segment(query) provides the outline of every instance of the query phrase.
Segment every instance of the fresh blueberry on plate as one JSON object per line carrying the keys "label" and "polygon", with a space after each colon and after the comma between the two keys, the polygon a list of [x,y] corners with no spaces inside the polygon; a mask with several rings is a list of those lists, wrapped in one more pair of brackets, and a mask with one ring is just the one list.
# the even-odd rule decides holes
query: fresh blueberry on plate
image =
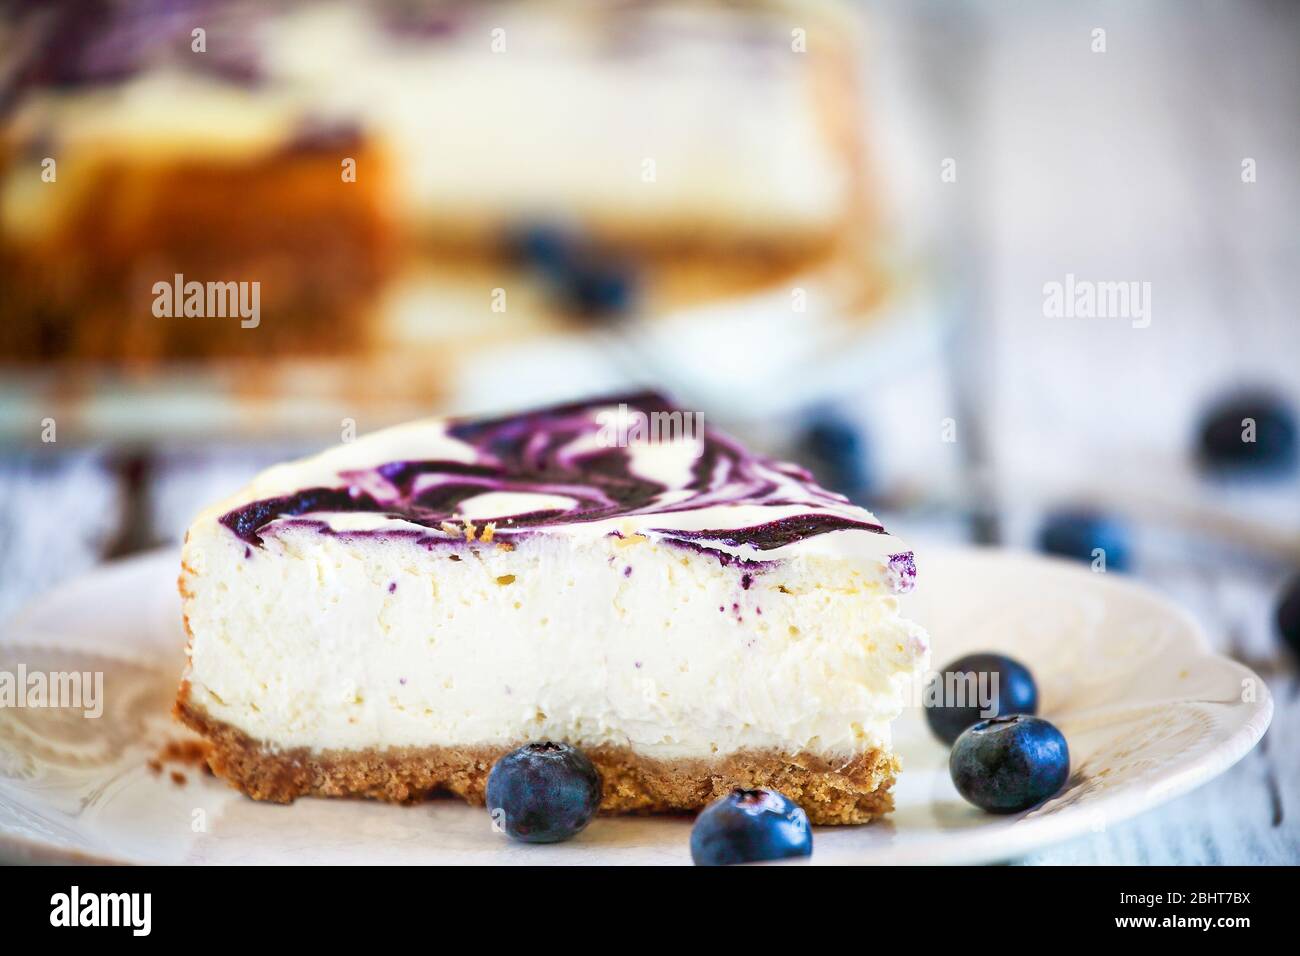
{"label": "fresh blueberry on plate", "polygon": [[602,783],[598,770],[582,752],[568,745],[546,742],[525,745],[500,758],[490,770],[486,791],[486,804],[494,825],[515,839],[532,843],[553,843],[570,839],[584,829],[595,814],[601,801]]}
{"label": "fresh blueberry on plate", "polygon": [[1276,613],[1276,622],[1279,633],[1296,654],[1300,654],[1300,573],[1291,579],[1283,591]]}
{"label": "fresh blueberry on plate", "polygon": [[1038,707],[1038,690],[1031,672],[1020,662],[1005,655],[990,653],[977,653],[965,656],[950,663],[931,678],[924,700],[926,721],[937,738],[951,746],[967,728],[989,717],[1019,714],[1035,715]]}
{"label": "fresh blueberry on plate", "polygon": [[703,866],[739,864],[808,856],[812,854],[812,835],[806,814],[800,807],[778,792],[763,789],[751,790],[737,789],[708,806],[698,815],[692,830],[690,844],[693,863]]}
{"label": "fresh blueberry on plate", "polygon": [[1248,391],[1222,399],[1208,410],[1200,425],[1197,452],[1201,465],[1211,472],[1257,473],[1284,472],[1294,465],[1297,455],[1297,426],[1294,412],[1280,397],[1263,391]]}
{"label": "fresh blueberry on plate", "polygon": [[953,783],[965,800],[991,813],[1016,813],[1038,805],[1060,791],[1069,776],[1069,751],[1064,735],[1048,721],[1030,715],[1014,715],[982,721],[967,729],[957,740],[950,754],[949,767]]}
{"label": "fresh blueberry on plate", "polygon": [[1099,550],[1104,556],[1104,570],[1125,571],[1129,566],[1128,535],[1120,522],[1097,512],[1082,510],[1066,510],[1053,513],[1046,518],[1039,534],[1039,548],[1047,553],[1091,563],[1097,560]]}

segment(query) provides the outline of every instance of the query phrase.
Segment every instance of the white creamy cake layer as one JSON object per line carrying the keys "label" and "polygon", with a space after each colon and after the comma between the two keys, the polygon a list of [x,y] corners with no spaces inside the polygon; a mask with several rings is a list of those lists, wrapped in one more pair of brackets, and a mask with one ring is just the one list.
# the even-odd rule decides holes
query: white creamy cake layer
{"label": "white creamy cake layer", "polygon": [[899,715],[913,678],[928,662],[927,642],[921,628],[899,618],[897,602],[879,569],[851,566],[817,555],[799,556],[757,573],[719,563],[718,557],[633,535],[571,538],[538,534],[510,550],[488,543],[426,549],[405,538],[322,534],[314,525],[281,527],[255,552],[209,514],[190,531],[182,583],[191,632],[190,701],[257,740],[284,748],[357,749],[403,746],[510,745],[529,740],[560,739],[582,745],[612,744],[658,758],[709,757],[750,750],[849,756],[889,744],[889,723]]}
{"label": "white creamy cake layer", "polygon": [[[866,511],[821,488],[799,467],[754,455],[722,433],[696,428],[660,396],[647,393],[477,421],[423,421],[392,428],[263,473],[238,495],[201,513],[187,533],[180,584],[190,641],[190,663],[180,697],[185,705],[275,750],[358,751],[398,747],[505,747],[542,739],[620,748],[661,761],[760,752],[840,759],[889,750],[889,729],[929,661],[924,630],[900,617],[898,594],[912,587],[913,555]],[[636,426],[657,421],[677,425],[672,435],[645,442]]]}

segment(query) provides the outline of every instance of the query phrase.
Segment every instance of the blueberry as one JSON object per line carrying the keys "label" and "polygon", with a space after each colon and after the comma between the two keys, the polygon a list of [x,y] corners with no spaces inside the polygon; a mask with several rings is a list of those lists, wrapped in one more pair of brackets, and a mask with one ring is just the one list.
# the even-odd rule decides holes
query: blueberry
{"label": "blueberry", "polygon": [[1276,624],[1279,633],[1296,653],[1300,655],[1300,575],[1296,575],[1290,581],[1283,592],[1276,613]]}
{"label": "blueberry", "polygon": [[967,729],[957,740],[950,754],[949,767],[953,783],[964,799],[991,813],[1016,813],[1040,804],[1060,791],[1069,776],[1069,753],[1065,738],[1055,726],[1043,719],[1027,715],[1014,715],[982,721]]}
{"label": "blueberry", "polygon": [[1068,510],[1053,513],[1047,517],[1039,533],[1039,546],[1044,552],[1091,563],[1099,556],[1094,553],[1099,550],[1104,553],[1104,570],[1124,571],[1128,569],[1130,562],[1127,534],[1122,524],[1096,512],[1079,510]]}
{"label": "blueberry", "polygon": [[[1247,391],[1222,399],[1208,410],[1200,426],[1197,453],[1203,467],[1214,472],[1283,472],[1294,466],[1297,455],[1297,428],[1294,413],[1280,398],[1265,392]],[[1248,433],[1253,426],[1253,437]]]}
{"label": "blueberry", "polygon": [[629,265],[603,252],[576,230],[555,224],[535,223],[520,225],[508,230],[505,239],[506,252],[512,260],[530,270],[542,279],[551,298],[562,308],[582,317],[595,318],[624,315],[634,307],[638,292],[635,272]]}
{"label": "blueberry", "polygon": [[602,781],[598,771],[582,752],[568,745],[547,742],[528,744],[505,755],[493,765],[487,781],[486,804],[493,821],[512,837],[529,843],[552,843],[570,839],[584,829],[595,814],[601,801]]}
{"label": "blueberry", "polygon": [[1007,656],[993,653],[978,653],[965,656],[949,664],[930,680],[924,702],[926,719],[932,731],[944,744],[952,745],[967,728],[989,717],[1037,713],[1038,691],[1031,672],[1021,663]]}
{"label": "blueberry", "polygon": [[577,259],[580,242],[572,230],[560,226],[541,223],[519,225],[507,231],[505,245],[508,256],[518,264],[531,268],[550,278],[561,281],[566,279],[572,264]]}
{"label": "blueberry", "polygon": [[693,863],[702,866],[738,864],[806,856],[812,854],[812,835],[806,814],[799,806],[779,792],[761,789],[753,790],[735,789],[703,810],[696,819],[691,835],[690,844]]}
{"label": "blueberry", "polygon": [[633,271],[622,263],[607,259],[587,257],[572,263],[560,292],[562,303],[569,309],[583,317],[607,317],[623,315],[630,311],[635,303],[637,288]]}
{"label": "blueberry", "polygon": [[832,411],[820,410],[811,414],[799,439],[800,448],[811,461],[812,470],[826,487],[858,500],[871,489],[867,442],[861,430],[850,420]]}

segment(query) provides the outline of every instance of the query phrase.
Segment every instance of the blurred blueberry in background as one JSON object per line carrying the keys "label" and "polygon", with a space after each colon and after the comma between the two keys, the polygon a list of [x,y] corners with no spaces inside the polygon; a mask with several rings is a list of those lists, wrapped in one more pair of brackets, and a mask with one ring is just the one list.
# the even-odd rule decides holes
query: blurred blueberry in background
{"label": "blurred blueberry in background", "polygon": [[[1277,395],[1262,391],[1243,391],[1220,399],[1207,410],[1199,428],[1197,454],[1200,464],[1208,471],[1220,473],[1275,475],[1285,473],[1295,465],[1297,450],[1297,429],[1295,415],[1287,403]],[[1253,423],[1254,441],[1248,440],[1251,423]]]}
{"label": "blurred blueberry in background", "polygon": [[505,242],[508,253],[513,261],[537,274],[548,287],[556,304],[564,310],[586,318],[610,318],[628,314],[635,305],[638,287],[635,272],[631,265],[597,249],[574,230],[557,224],[533,223],[520,225],[508,231]]}
{"label": "blurred blueberry in background", "polygon": [[1300,654],[1300,573],[1292,576],[1283,591],[1276,611],[1276,623],[1279,634],[1295,653]]}
{"label": "blurred blueberry in background", "polygon": [[579,243],[576,233],[572,230],[558,225],[542,223],[527,223],[518,225],[508,230],[505,239],[507,254],[516,263],[533,269],[545,275],[556,277],[564,275],[577,254]]}
{"label": "blurred blueberry in background", "polygon": [[572,263],[561,292],[562,300],[570,310],[584,317],[617,317],[629,314],[635,303],[637,286],[633,270],[626,263],[590,256]]}
{"label": "blurred blueberry in background", "polygon": [[1039,532],[1038,543],[1041,550],[1047,553],[1092,563],[1096,557],[1094,552],[1099,549],[1105,554],[1104,570],[1127,571],[1131,564],[1127,530],[1120,521],[1097,512],[1086,510],[1060,510],[1047,515]]}
{"label": "blurred blueberry in background", "polygon": [[864,430],[842,413],[830,408],[821,407],[810,411],[798,434],[796,452],[822,485],[847,496],[852,500],[861,502],[871,489],[871,476],[869,446]]}

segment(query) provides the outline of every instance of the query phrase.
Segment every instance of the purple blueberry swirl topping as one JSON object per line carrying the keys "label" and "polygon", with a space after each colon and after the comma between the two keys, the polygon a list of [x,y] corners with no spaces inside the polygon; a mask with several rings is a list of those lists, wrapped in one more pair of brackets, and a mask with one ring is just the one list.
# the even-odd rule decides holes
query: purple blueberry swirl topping
{"label": "purple blueberry swirl topping", "polygon": [[[414,533],[430,541],[474,541],[476,531],[491,527],[491,536],[480,540],[509,540],[538,531],[587,526],[598,533],[621,534],[629,529],[685,547],[717,554],[725,563],[760,564],[772,552],[835,532],[860,532],[881,543],[872,546],[898,588],[906,590],[915,574],[910,552],[899,551],[874,516],[816,485],[805,469],[753,454],[725,434],[702,428],[690,433],[687,414],[656,393],[637,394],[556,406],[512,416],[437,424],[440,455],[392,460],[366,459],[366,438],[349,447],[343,466],[329,469],[338,482],[252,500],[221,516],[221,523],[250,545],[261,546],[268,526],[319,521],[322,516],[363,513],[380,517],[382,530],[347,531],[355,534]],[[625,441],[628,420],[676,424],[676,429],[649,429],[650,438]],[[320,521],[321,531],[330,532],[328,521]],[[372,452],[384,457],[387,447]]]}

